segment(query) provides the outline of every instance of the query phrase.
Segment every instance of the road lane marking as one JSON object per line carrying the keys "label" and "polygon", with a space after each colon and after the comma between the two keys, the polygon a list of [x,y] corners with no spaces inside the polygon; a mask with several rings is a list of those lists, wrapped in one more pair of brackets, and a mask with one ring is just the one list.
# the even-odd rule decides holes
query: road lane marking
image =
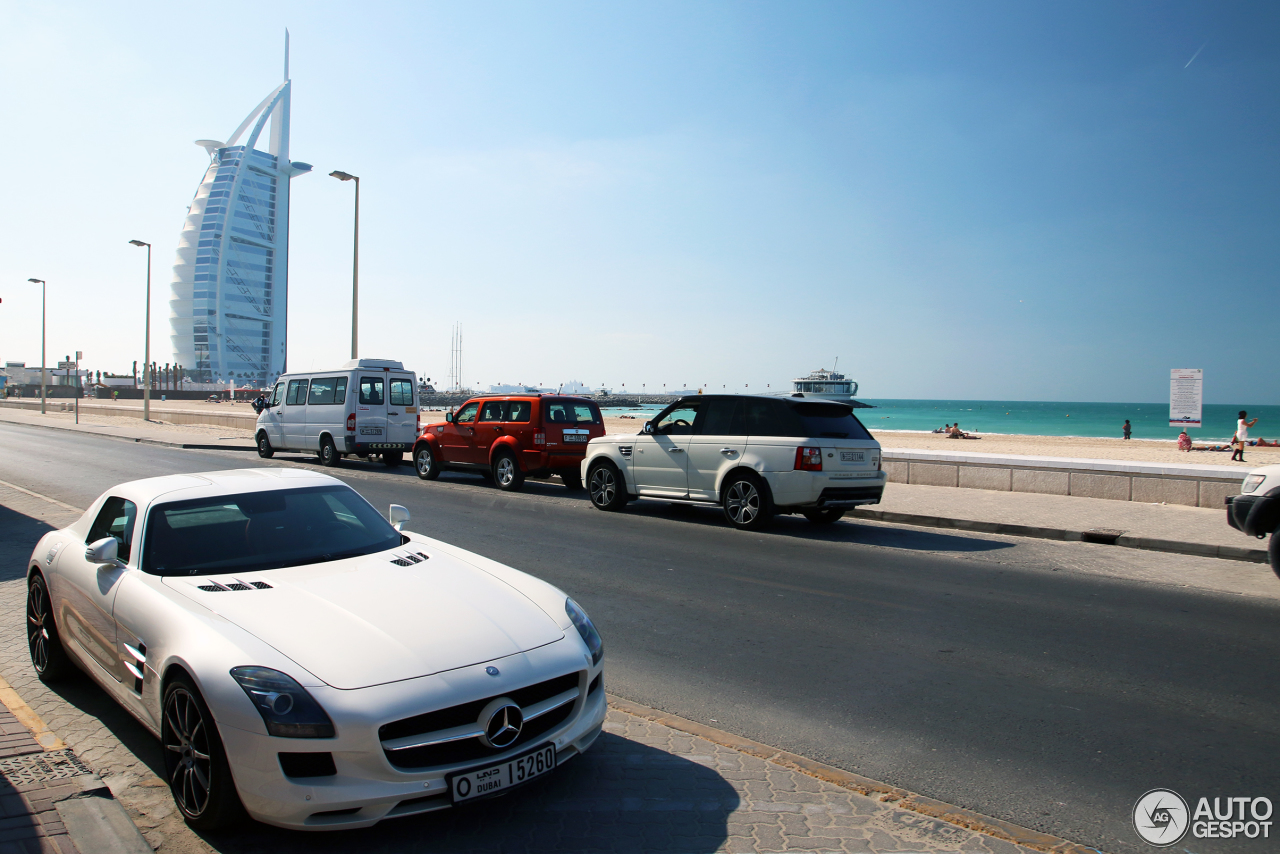
{"label": "road lane marking", "polygon": [[753,578],[722,573],[715,573],[720,577],[743,582],[814,595],[832,598],[836,598],[885,607],[914,611],[922,611],[926,609],[902,604],[855,596],[843,593],[828,591]]}

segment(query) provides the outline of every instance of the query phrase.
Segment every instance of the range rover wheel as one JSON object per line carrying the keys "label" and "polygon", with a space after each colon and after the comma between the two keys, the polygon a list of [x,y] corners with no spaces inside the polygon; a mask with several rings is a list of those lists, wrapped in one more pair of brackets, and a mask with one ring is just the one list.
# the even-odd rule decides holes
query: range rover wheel
{"label": "range rover wheel", "polygon": [[517,491],[522,487],[524,480],[524,474],[521,470],[515,457],[508,451],[501,451],[494,459],[492,468],[494,481],[499,488],[508,491]]}
{"label": "range rover wheel", "polygon": [[414,450],[414,462],[417,473],[420,478],[426,480],[434,480],[440,475],[439,467],[433,454],[430,445],[423,443]]}
{"label": "range rover wheel", "polygon": [[194,684],[184,674],[174,678],[165,689],[161,734],[164,751],[165,774],[175,801],[186,822],[197,830],[216,830],[242,818],[243,812],[214,719]]}
{"label": "range rover wheel", "polygon": [[621,473],[611,462],[605,461],[593,465],[589,471],[587,486],[591,502],[598,509],[606,511],[621,511],[627,503],[627,493]]}
{"label": "range rover wheel", "polygon": [[381,454],[382,462],[389,467],[395,467],[401,465],[403,458],[403,451],[397,451],[395,452],[385,452]]}
{"label": "range rover wheel", "polygon": [[742,530],[759,530],[765,527],[771,519],[771,510],[763,486],[750,476],[741,476],[724,487],[722,505],[726,519],[735,527]]}
{"label": "range rover wheel", "polygon": [[582,491],[583,485],[581,475],[576,472],[563,472],[559,475],[565,487],[572,491]]}
{"label": "range rover wheel", "polygon": [[258,453],[261,458],[268,459],[272,458],[274,454],[274,449],[271,445],[268,437],[265,431],[258,433],[256,444]]}
{"label": "range rover wheel", "polygon": [[331,437],[325,436],[321,438],[320,448],[318,454],[321,465],[327,467],[334,467],[339,463],[340,458],[333,441]]}
{"label": "range rover wheel", "polygon": [[817,524],[828,524],[833,523],[843,517],[845,511],[841,509],[829,508],[831,509],[815,509],[803,511],[803,515],[811,522]]}
{"label": "range rover wheel", "polygon": [[30,579],[27,601],[27,630],[30,655],[33,667],[41,681],[53,682],[63,678],[73,671],[74,666],[61,643],[54,618],[52,604],[44,578],[38,572]]}

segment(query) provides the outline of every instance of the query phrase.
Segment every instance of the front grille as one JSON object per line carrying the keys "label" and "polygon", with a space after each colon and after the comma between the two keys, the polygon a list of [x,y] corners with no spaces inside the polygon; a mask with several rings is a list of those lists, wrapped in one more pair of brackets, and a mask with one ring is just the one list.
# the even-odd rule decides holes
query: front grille
{"label": "front grille", "polygon": [[[480,714],[487,704],[498,697],[507,696],[523,709],[578,687],[581,673],[575,672],[522,688],[389,723],[379,728],[378,736],[381,741],[431,733],[455,727],[478,723]],[[569,718],[577,704],[569,703],[525,723],[519,739],[502,749],[487,747],[476,738],[396,750],[383,749],[392,766],[400,768],[421,768],[479,760],[524,745],[552,730]]]}

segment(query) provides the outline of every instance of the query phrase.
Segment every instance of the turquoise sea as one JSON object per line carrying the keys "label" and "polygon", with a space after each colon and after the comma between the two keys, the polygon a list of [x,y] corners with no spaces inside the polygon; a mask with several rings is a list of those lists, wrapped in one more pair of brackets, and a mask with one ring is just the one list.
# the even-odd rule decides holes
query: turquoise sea
{"label": "turquoise sea", "polygon": [[[958,421],[963,431],[980,434],[1009,434],[1121,438],[1124,419],[1130,419],[1134,438],[1175,440],[1180,430],[1168,425],[1168,403],[1092,403],[1070,402],[864,399],[874,409],[860,409],[855,413],[873,433],[877,430],[919,431],[927,432]],[[1247,409],[1250,418],[1258,418],[1258,424],[1250,430],[1250,439],[1263,437],[1269,440],[1280,438],[1280,406],[1207,404],[1202,408],[1203,427],[1188,429],[1194,441],[1229,441],[1234,434],[1238,410]],[[604,410],[607,415],[635,414],[639,417],[654,414],[664,407],[655,405],[635,408],[611,408]]]}

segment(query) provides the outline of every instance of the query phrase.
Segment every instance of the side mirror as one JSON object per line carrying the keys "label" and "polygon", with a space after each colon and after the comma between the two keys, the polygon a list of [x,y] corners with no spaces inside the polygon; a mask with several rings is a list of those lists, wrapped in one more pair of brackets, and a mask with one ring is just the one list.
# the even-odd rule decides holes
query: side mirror
{"label": "side mirror", "polygon": [[410,521],[410,512],[406,507],[396,504],[391,504],[389,510],[389,520],[392,525],[397,531],[401,531],[406,523]]}
{"label": "side mirror", "polygon": [[445,414],[445,421],[448,423],[453,423],[454,418],[453,413],[450,412]]}
{"label": "side mirror", "polygon": [[118,561],[118,553],[119,541],[113,537],[106,537],[87,545],[85,552],[85,558],[87,562],[99,565],[115,563]]}
{"label": "side mirror", "polygon": [[655,432],[655,427],[653,421],[648,421],[643,425],[642,432],[646,434],[651,434]]}

